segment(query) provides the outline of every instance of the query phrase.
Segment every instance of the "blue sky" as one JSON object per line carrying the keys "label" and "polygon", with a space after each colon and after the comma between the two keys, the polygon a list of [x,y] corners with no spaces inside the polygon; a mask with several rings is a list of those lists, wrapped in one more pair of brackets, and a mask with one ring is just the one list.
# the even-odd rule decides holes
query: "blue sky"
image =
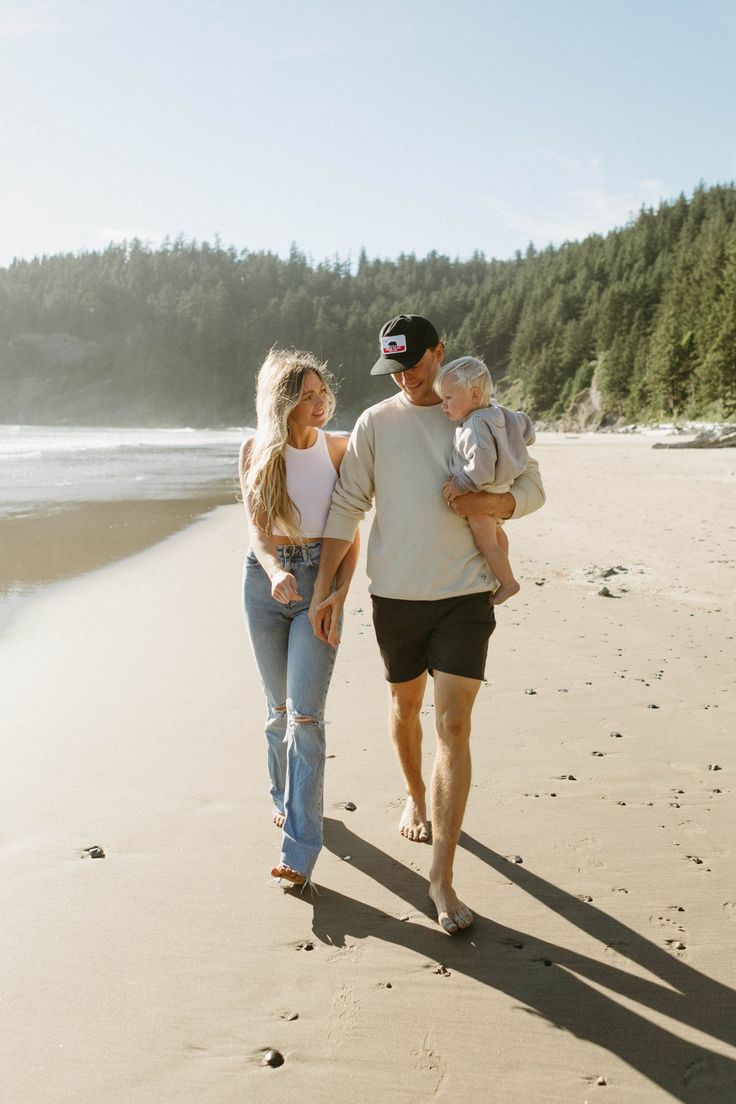
{"label": "blue sky", "polygon": [[728,0],[375,0],[145,0],[51,0],[29,3],[0,1],[0,265],[19,257],[96,248],[136,236],[155,244],[178,235],[253,250],[269,249],[284,255],[293,241],[316,261],[329,257],[396,256],[402,252],[508,257],[532,240],[539,247],[623,225],[639,208],[706,184],[736,180],[736,6]]}

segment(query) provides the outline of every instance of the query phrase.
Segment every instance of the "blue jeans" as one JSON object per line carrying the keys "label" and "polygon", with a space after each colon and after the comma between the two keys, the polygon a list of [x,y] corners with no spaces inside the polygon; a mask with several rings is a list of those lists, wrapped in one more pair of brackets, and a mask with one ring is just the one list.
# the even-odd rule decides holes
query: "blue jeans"
{"label": "blue jeans", "polygon": [[267,702],[266,733],[271,795],[275,809],[285,815],[282,841],[281,862],[309,878],[323,843],[323,784],[325,760],[324,708],[337,650],[315,636],[307,615],[319,564],[321,541],[298,546],[277,546],[277,557],[284,569],[294,575],[301,600],[284,605],[272,598],[270,580],[251,550],[247,554],[244,576],[244,608],[253,651]]}

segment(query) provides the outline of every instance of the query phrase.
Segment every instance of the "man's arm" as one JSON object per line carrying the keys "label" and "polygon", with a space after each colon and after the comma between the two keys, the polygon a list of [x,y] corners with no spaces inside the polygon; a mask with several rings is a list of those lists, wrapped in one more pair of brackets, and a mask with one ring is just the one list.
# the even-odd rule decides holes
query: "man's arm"
{"label": "man's arm", "polygon": [[498,494],[487,492],[470,493],[456,497],[449,501],[447,491],[445,497],[454,512],[461,517],[480,516],[489,516],[502,520],[515,519],[534,512],[544,504],[546,498],[537,461],[530,457],[527,470],[515,479],[509,492]]}
{"label": "man's arm", "polygon": [[357,542],[333,538],[322,538],[319,570],[315,582],[309,612],[309,618],[315,635],[326,642],[333,643],[330,639],[333,609],[331,604],[327,602],[332,590],[332,584],[352,548],[356,547],[355,556],[357,561]]}
{"label": "man's arm", "polygon": [[310,606],[309,616],[314,632],[321,639],[329,641],[332,608],[329,604],[318,610],[329,596],[336,577],[339,586],[347,569],[343,562],[350,552],[357,562],[356,534],[359,523],[371,507],[374,493],[374,456],[372,428],[368,419],[363,415],[356,425],[351,435],[347,450],[341,464],[322,541],[319,569]]}

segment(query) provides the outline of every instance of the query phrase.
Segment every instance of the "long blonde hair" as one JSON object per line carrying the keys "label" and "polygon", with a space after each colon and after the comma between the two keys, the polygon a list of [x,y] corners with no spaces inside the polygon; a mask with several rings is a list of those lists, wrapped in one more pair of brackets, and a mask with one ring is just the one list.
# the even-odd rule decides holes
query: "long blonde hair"
{"label": "long blonde hair", "polygon": [[252,515],[267,532],[272,533],[275,527],[297,543],[304,541],[297,510],[287,493],[285,447],[288,441],[288,417],[301,398],[303,383],[307,373],[315,372],[327,390],[329,418],[335,411],[334,381],[325,364],[310,353],[291,349],[283,351],[273,346],[258,372],[256,398],[257,426],[250,452],[244,487]]}

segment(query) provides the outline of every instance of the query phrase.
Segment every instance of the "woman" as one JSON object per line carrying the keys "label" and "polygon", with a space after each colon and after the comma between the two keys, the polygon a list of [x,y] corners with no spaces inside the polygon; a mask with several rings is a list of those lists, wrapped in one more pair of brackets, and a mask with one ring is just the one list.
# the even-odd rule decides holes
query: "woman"
{"label": "woman", "polygon": [[266,737],[274,824],[283,830],[280,860],[270,873],[286,885],[302,885],[309,879],[322,845],[323,783],[325,756],[324,705],[337,651],[343,606],[358,557],[358,537],[336,575],[329,601],[333,608],[329,643],[319,640],[312,631],[308,611],[319,563],[322,536],[336,480],[348,440],[322,431],[335,410],[335,401],[326,367],[308,352],[271,350],[259,372],[257,382],[257,426],[254,438],[243,445],[240,457],[241,484],[252,535],[244,575],[244,605],[251,642],[267,701]]}

